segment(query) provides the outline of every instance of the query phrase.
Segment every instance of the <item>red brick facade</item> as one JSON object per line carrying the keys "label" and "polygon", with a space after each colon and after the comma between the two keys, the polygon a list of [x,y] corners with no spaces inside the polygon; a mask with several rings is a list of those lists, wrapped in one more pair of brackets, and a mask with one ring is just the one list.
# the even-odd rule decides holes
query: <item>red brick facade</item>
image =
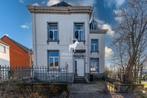
{"label": "red brick facade", "polygon": [[32,51],[29,49],[18,43],[7,36],[5,36],[1,38],[1,40],[10,46],[10,65],[12,69],[19,68],[30,68],[32,65]]}

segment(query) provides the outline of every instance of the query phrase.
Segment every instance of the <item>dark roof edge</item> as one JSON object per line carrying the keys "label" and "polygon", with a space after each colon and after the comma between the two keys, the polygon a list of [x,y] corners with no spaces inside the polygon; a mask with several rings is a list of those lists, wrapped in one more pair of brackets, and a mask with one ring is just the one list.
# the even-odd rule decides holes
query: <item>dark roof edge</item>
{"label": "dark roof edge", "polygon": [[32,49],[30,49],[23,45],[17,42],[9,37],[5,35],[4,36],[0,38],[0,39],[4,39],[2,38],[6,37],[18,46],[25,51],[29,53],[32,53]]}

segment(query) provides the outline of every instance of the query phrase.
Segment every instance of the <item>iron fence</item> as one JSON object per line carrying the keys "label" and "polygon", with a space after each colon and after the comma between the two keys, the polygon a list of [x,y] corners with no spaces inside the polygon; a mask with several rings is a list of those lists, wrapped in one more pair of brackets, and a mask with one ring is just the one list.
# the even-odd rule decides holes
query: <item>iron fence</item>
{"label": "iron fence", "polygon": [[62,68],[56,68],[52,69],[45,67],[40,67],[42,66],[30,68],[25,68],[17,67],[12,69],[8,66],[0,66],[0,82],[6,81],[11,79],[14,80],[21,80],[28,83],[30,82],[31,83],[38,83],[42,82],[47,83],[72,83],[74,78],[73,75],[74,77],[73,73],[70,73],[66,70],[68,69]]}

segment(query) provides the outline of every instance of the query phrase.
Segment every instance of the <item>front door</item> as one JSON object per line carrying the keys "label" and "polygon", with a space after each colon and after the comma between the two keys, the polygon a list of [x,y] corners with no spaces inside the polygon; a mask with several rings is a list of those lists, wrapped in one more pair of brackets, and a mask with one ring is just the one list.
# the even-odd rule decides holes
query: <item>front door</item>
{"label": "front door", "polygon": [[84,76],[84,59],[80,58],[76,58],[78,59],[75,59],[75,72],[77,76]]}

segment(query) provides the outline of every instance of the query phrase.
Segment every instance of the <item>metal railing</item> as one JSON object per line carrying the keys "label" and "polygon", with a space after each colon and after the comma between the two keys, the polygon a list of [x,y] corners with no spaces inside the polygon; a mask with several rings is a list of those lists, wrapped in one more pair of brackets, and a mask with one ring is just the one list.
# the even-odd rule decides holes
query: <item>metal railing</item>
{"label": "metal railing", "polygon": [[11,79],[12,80],[16,80],[20,81],[21,80],[28,83],[72,83],[74,78],[74,74],[72,73],[70,73],[66,70],[68,69],[62,68],[54,69],[50,69],[47,67],[40,67],[42,66],[38,67],[30,68],[25,68],[17,67],[12,69],[8,66],[0,66],[0,82],[7,81]]}

